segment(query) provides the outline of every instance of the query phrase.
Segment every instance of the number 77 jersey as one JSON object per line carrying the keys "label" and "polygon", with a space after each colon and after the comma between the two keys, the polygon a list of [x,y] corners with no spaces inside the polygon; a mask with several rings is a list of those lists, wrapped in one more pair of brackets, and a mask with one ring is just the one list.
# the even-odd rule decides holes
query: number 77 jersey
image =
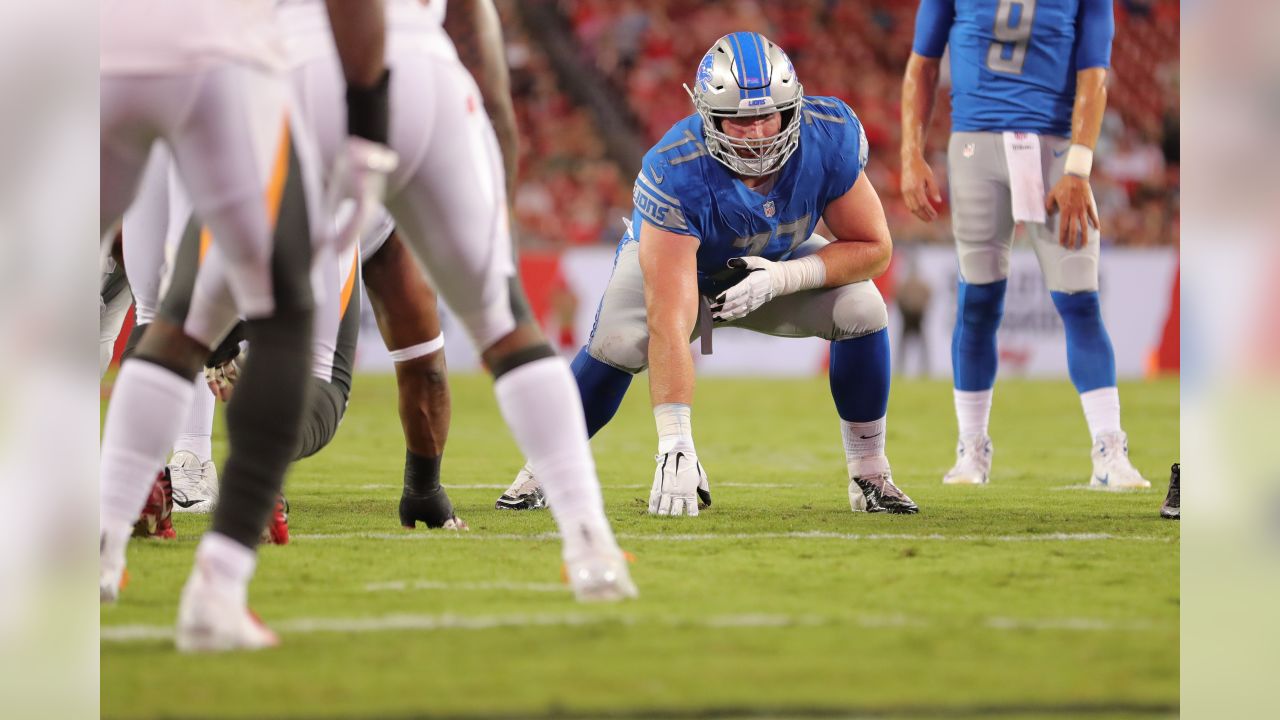
{"label": "number 77 jersey", "polygon": [[913,50],[924,57],[939,58],[950,45],[952,132],[987,132],[1016,131],[1069,137],[1077,71],[1109,65],[1114,26],[1112,0],[922,0],[917,15]]}
{"label": "number 77 jersey", "polygon": [[868,155],[866,136],[855,114],[843,101],[832,97],[806,97],[800,108],[800,136],[797,149],[769,182],[753,191],[706,151],[701,116],[694,114],[676,123],[645,156],[633,190],[634,209],[629,227],[619,245],[637,241],[642,221],[665,231],[698,237],[697,261],[699,281],[704,293],[709,292],[706,277],[725,269],[728,259],[751,255],[773,260],[785,259],[812,234],[828,203],[848,192],[861,173]]}

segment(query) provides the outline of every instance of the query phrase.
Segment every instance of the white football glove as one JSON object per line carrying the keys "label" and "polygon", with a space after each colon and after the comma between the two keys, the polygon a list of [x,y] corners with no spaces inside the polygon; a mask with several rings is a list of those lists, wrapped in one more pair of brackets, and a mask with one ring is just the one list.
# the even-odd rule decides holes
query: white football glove
{"label": "white football glove", "polygon": [[776,263],[759,257],[742,257],[728,260],[729,267],[749,270],[745,278],[716,297],[712,309],[712,320],[724,322],[741,319],[773,298],[778,288]]}
{"label": "white football glove", "polygon": [[657,464],[649,501],[648,512],[655,515],[672,516],[688,515],[696,517],[699,513],[699,498],[709,507],[711,500],[707,476],[695,454],[682,451],[672,451],[656,456]]}
{"label": "white football glove", "polygon": [[246,359],[247,351],[242,349],[236,356],[223,363],[213,367],[206,367],[204,371],[205,379],[210,390],[217,399],[226,403],[231,397],[234,386],[238,379]]}
{"label": "white football glove", "polygon": [[362,230],[374,216],[385,196],[387,176],[398,167],[398,155],[387,146],[356,136],[348,136],[335,161],[328,188],[327,207],[332,217],[336,217],[338,209],[345,201],[354,205],[354,210],[337,229],[336,242],[340,254],[350,250],[358,240]]}

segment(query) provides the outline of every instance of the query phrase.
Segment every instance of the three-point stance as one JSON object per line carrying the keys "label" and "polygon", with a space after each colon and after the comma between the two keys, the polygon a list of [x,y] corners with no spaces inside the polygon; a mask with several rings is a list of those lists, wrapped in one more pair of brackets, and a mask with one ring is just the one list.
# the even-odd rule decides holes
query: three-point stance
{"label": "three-point stance", "polygon": [[[780,337],[820,337],[831,341],[830,384],[840,422],[849,476],[849,501],[855,511],[914,513],[918,507],[893,484],[884,448],[890,372],[886,306],[870,279],[885,271],[891,255],[891,240],[879,198],[863,170],[868,156],[867,140],[857,117],[843,101],[830,97],[806,97],[790,61],[780,47],[757,33],[739,32],[720,38],[702,58],[691,94],[696,112],[675,125],[646,155],[634,187],[632,223],[619,244],[613,274],[600,304],[590,342],[572,363],[592,435],[612,419],[634,374],[649,368],[651,397],[659,436],[656,470],[648,512],[661,515],[698,515],[698,499],[709,504],[709,486],[693,444],[691,426],[694,368],[688,343],[716,326],[740,327]],[[499,508],[527,509],[542,504],[537,480],[527,465],[498,503]],[[821,218],[835,237],[830,242],[812,233]]]}

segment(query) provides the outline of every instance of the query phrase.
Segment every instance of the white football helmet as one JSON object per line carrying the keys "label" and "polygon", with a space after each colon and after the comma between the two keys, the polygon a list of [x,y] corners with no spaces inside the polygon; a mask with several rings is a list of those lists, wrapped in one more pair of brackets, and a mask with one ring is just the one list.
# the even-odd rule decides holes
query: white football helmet
{"label": "white football helmet", "polygon": [[[797,149],[800,132],[800,108],[804,94],[791,61],[782,49],[759,33],[737,32],[720,38],[707,52],[700,63],[693,88],[685,87],[702,119],[707,151],[733,172],[745,176],[763,176],[777,171]],[[777,135],[756,139],[732,138],[721,130],[720,121],[724,118],[766,115],[781,112],[783,126]]]}

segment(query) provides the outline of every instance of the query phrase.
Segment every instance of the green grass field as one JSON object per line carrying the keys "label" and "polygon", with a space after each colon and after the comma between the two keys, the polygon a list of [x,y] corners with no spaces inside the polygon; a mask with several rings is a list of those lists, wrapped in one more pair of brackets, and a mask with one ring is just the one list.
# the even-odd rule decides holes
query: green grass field
{"label": "green grass field", "polygon": [[1154,484],[1150,491],[1116,495],[1083,490],[1090,471],[1087,436],[1077,397],[1067,382],[1002,381],[992,419],[996,467],[989,487],[943,487],[939,480],[953,458],[954,422],[947,382],[898,381],[893,394],[887,443],[897,482],[922,506],[919,516],[850,514],[839,434],[825,380],[700,380],[694,416],[695,434],[716,504],[697,518],[650,518],[645,511],[656,439],[644,378],[635,383],[618,417],[593,443],[610,519],[635,559],[632,570],[642,598],[619,606],[579,606],[559,581],[559,547],[549,513],[498,513],[491,505],[523,461],[502,425],[485,377],[453,377],[454,413],[444,477],[458,512],[473,528],[466,534],[401,530],[396,519],[403,455],[392,377],[360,376],[340,435],[323,453],[296,466],[289,479],[292,545],[264,548],[251,596],[254,609],[283,636],[283,647],[258,653],[192,657],[178,655],[167,638],[204,516],[175,516],[178,542],[133,542],[129,556],[130,583],[118,605],[102,610],[102,712],[105,717],[845,717],[1150,717],[1176,714],[1179,685],[1179,526],[1157,517],[1171,461],[1178,459],[1178,386],[1175,380],[1121,386],[1133,461]]}

